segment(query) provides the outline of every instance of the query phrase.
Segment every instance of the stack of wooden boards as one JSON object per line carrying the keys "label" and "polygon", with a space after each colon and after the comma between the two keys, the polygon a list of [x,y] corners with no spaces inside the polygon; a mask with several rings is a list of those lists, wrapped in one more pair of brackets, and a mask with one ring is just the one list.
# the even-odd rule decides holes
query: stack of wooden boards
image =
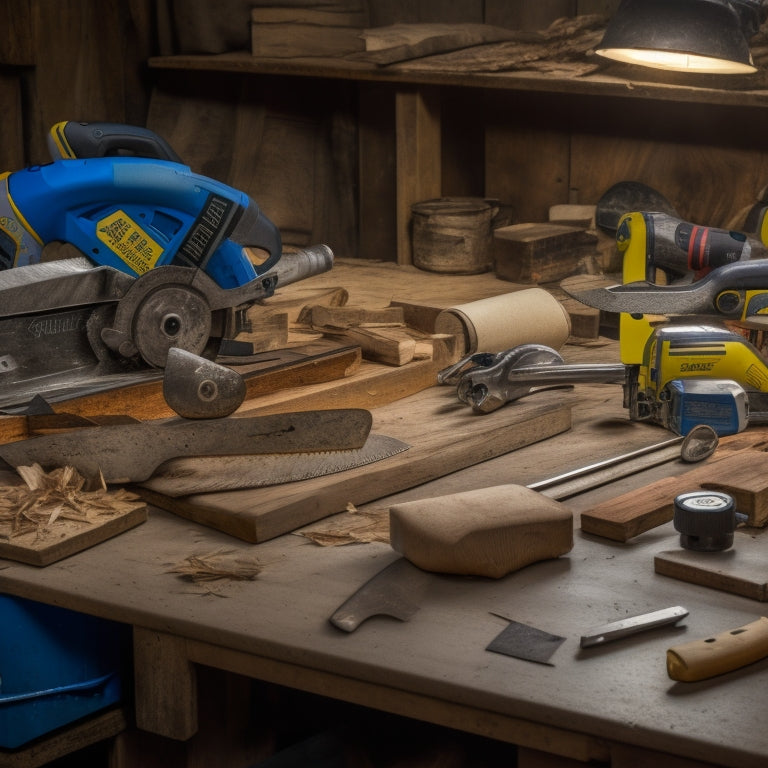
{"label": "stack of wooden boards", "polygon": [[733,548],[718,552],[702,552],[681,548],[660,552],[654,556],[654,566],[657,573],[730,592],[762,601],[768,601],[768,478],[765,470],[768,460],[768,431],[757,426],[742,433],[722,439],[720,448],[710,460],[680,475],[665,478],[597,505],[581,514],[581,528],[583,532],[619,542],[624,542],[673,520],[673,501],[678,494],[703,489],[723,492],[733,496],[738,511],[748,516],[746,527],[736,529]]}

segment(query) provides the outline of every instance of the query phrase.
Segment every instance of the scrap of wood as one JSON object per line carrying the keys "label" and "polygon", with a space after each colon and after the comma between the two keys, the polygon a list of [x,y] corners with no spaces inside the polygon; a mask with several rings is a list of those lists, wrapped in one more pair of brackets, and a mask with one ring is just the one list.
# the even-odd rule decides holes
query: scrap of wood
{"label": "scrap of wood", "polygon": [[86,490],[86,481],[71,467],[58,468],[46,474],[37,464],[17,470],[24,484],[14,477],[0,488],[0,556],[38,566],[46,565],[112,537],[147,520],[147,506],[139,496],[122,488],[107,490],[103,484],[95,490]]}
{"label": "scrap of wood", "polygon": [[255,579],[262,569],[261,564],[254,558],[244,557],[235,550],[219,550],[211,553],[191,555],[167,571],[167,573],[175,573],[182,579],[197,583],[225,580],[242,581]]}
{"label": "scrap of wood", "polygon": [[408,334],[396,329],[346,328],[340,328],[324,327],[323,333],[338,340],[342,340],[347,343],[360,345],[364,359],[382,363],[387,365],[402,366],[414,360],[416,353],[416,340]]}
{"label": "scrap of wood", "polygon": [[392,306],[379,308],[370,308],[355,306],[332,307],[320,305],[305,306],[301,311],[297,322],[305,324],[315,328],[321,328],[325,326],[342,327],[396,327],[405,325],[404,313],[402,308]]}
{"label": "scrap of wood", "polygon": [[603,38],[606,25],[606,17],[596,14],[585,14],[575,17],[556,20],[547,29],[524,40],[510,40],[473,46],[445,53],[437,54],[399,64],[391,64],[391,68],[450,71],[533,71],[555,73],[565,76],[581,76],[594,72],[602,66],[602,62],[590,54]]}
{"label": "scrap of wood", "polygon": [[30,532],[40,535],[51,532],[57,520],[68,520],[90,525],[95,524],[101,515],[110,515],[145,506],[138,496],[123,489],[108,490],[102,479],[100,488],[90,491],[86,490],[86,480],[71,466],[59,468],[47,473],[37,464],[16,468],[25,484],[0,487],[0,538],[8,540]]}

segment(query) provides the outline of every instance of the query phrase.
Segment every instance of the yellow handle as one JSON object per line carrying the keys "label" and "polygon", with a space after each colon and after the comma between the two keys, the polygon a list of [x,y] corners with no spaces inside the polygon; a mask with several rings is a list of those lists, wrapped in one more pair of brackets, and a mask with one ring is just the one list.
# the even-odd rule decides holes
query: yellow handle
{"label": "yellow handle", "polygon": [[768,618],[761,616],[758,620],[740,627],[706,639],[694,641],[668,649],[666,659],[668,675],[673,680],[687,682],[702,680],[740,668],[768,656]]}

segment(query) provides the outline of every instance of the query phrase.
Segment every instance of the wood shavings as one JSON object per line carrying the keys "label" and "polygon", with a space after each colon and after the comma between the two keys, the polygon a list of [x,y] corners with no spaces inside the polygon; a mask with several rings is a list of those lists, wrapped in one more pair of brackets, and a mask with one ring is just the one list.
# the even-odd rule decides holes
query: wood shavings
{"label": "wood shavings", "polygon": [[389,543],[389,524],[388,509],[379,509],[361,513],[350,503],[347,507],[348,516],[343,515],[335,521],[335,526],[297,532],[316,545],[326,547],[377,542]]}
{"label": "wood shavings", "polygon": [[181,578],[194,583],[199,583],[223,580],[230,580],[239,581],[254,580],[261,571],[261,566],[255,558],[238,557],[235,550],[219,551],[206,554],[190,556],[166,572],[175,573]]}
{"label": "wood shavings", "polygon": [[0,539],[9,541],[24,534],[35,533],[42,535],[55,529],[58,524],[75,522],[87,526],[96,525],[103,516],[121,514],[146,505],[138,496],[123,489],[108,490],[102,476],[98,489],[86,491],[86,480],[72,467],[61,467],[46,473],[38,464],[16,468],[24,484],[0,486]]}

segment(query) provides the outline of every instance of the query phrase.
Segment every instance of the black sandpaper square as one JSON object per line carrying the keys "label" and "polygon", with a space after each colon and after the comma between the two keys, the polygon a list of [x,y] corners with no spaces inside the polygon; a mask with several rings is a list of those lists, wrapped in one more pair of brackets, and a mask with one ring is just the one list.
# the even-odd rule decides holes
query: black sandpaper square
{"label": "black sandpaper square", "polygon": [[565,640],[564,638],[515,621],[509,621],[508,626],[487,646],[486,650],[530,661],[554,666],[549,660],[554,653]]}

